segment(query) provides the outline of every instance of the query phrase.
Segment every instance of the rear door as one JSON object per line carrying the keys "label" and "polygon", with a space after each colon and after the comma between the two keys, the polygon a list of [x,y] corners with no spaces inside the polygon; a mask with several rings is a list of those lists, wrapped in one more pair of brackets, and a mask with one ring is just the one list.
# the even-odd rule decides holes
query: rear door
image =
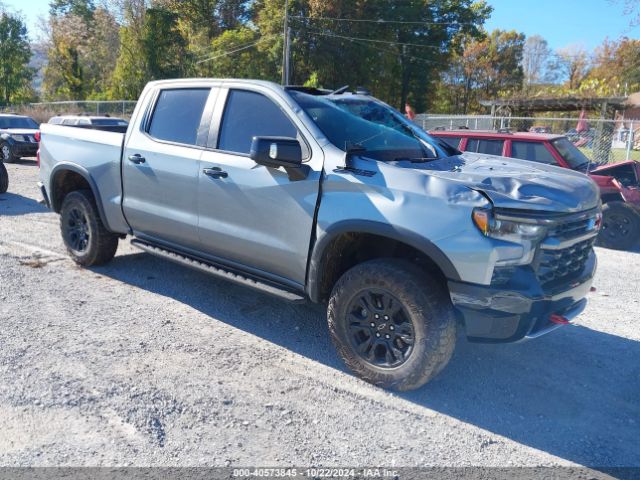
{"label": "rear door", "polygon": [[511,157],[545,164],[558,166],[558,163],[553,154],[543,142],[537,142],[513,140],[511,142]]}
{"label": "rear door", "polygon": [[[216,106],[209,147],[203,154],[199,176],[198,194],[199,212],[199,230],[203,251],[225,262],[297,286],[305,283],[306,267],[323,162],[322,152],[315,143],[310,147],[312,139],[300,121],[288,114],[285,101],[268,89],[247,86],[221,90]],[[256,164],[249,156],[253,136],[274,136],[296,138],[300,141],[309,170],[308,178],[301,180],[290,180],[284,169],[270,168]],[[210,176],[212,169],[220,175]]]}
{"label": "rear door", "polygon": [[[136,236],[179,247],[198,248],[197,196],[199,160],[206,143],[211,109],[215,99],[216,89],[204,87],[166,88],[156,91],[140,127],[133,131],[126,142],[122,163],[123,189],[123,211]],[[209,108],[209,116],[204,114]]]}

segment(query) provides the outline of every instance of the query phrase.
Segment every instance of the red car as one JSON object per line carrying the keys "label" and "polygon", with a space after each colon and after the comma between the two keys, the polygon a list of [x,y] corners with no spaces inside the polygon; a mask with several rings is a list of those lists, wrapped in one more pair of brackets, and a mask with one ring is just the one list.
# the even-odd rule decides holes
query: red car
{"label": "red car", "polygon": [[597,242],[602,246],[618,249],[628,249],[634,247],[640,239],[640,163],[632,161],[596,166],[566,137],[562,135],[501,131],[484,131],[460,130],[440,131],[429,131],[432,136],[440,138],[452,146],[460,150],[521,159],[568,168],[589,174],[600,188],[603,205],[603,228]]}

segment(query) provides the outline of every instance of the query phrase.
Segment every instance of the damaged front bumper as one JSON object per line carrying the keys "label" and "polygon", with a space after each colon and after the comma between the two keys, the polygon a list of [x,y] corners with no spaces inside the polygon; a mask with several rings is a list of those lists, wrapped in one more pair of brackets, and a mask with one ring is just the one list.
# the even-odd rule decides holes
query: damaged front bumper
{"label": "damaged front bumper", "polygon": [[553,287],[543,286],[532,268],[528,266],[514,268],[507,281],[500,284],[488,286],[451,281],[447,282],[454,307],[463,321],[468,339],[475,342],[498,343],[514,342],[527,338],[535,338],[556,329],[574,318],[583,311],[586,305],[586,297],[590,290],[596,267],[596,255],[591,251],[583,269],[567,281]]}

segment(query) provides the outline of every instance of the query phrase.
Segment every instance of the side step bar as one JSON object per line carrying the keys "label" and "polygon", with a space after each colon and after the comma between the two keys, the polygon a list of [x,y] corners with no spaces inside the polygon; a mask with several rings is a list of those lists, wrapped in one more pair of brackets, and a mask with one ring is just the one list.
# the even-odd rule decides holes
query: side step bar
{"label": "side step bar", "polygon": [[264,293],[279,297],[293,303],[300,303],[305,302],[305,297],[299,294],[284,289],[269,283],[264,282],[255,278],[246,276],[221,266],[210,263],[200,259],[196,259],[143,241],[139,239],[130,240],[132,245],[146,252],[166,259],[204,272],[240,285],[246,286],[260,291]]}

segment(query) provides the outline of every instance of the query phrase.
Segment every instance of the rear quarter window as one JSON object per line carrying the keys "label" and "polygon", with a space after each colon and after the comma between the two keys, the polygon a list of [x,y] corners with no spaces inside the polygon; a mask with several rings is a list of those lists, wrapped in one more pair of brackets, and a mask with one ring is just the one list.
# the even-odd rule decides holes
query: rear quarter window
{"label": "rear quarter window", "polygon": [[503,152],[504,140],[485,139],[469,138],[467,142],[466,151],[471,152],[492,155],[501,156]]}

